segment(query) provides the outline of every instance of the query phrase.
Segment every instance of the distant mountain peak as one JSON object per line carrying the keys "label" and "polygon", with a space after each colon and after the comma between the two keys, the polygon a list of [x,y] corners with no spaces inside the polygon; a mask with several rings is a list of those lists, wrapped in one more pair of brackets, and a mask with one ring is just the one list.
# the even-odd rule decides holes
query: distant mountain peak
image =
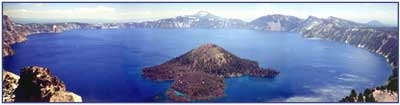
{"label": "distant mountain peak", "polygon": [[332,23],[336,25],[334,26],[341,27],[363,27],[366,25],[364,24],[359,23],[344,19],[332,16],[329,16],[326,20],[330,22],[328,23]]}
{"label": "distant mountain peak", "polygon": [[326,19],[336,21],[349,21],[341,18],[340,18],[332,16],[330,16]]}
{"label": "distant mountain peak", "polygon": [[333,21],[347,22],[350,22],[355,23],[355,22],[341,18],[332,16],[330,16],[326,19]]}
{"label": "distant mountain peak", "polygon": [[338,19],[338,18],[333,16],[329,16],[328,19]]}
{"label": "distant mountain peak", "polygon": [[267,15],[264,16],[283,16],[285,15],[277,14],[269,14]]}
{"label": "distant mountain peak", "polygon": [[377,20],[372,20],[366,23],[367,25],[372,26],[379,27],[386,26],[386,25]]}
{"label": "distant mountain peak", "polygon": [[308,16],[307,20],[308,19],[321,19],[321,18],[314,16]]}
{"label": "distant mountain peak", "polygon": [[279,14],[270,14],[268,15],[267,15],[259,17],[260,18],[278,18],[289,17],[291,16]]}
{"label": "distant mountain peak", "polygon": [[211,15],[211,13],[207,11],[199,11],[194,15],[202,17],[206,16]]}
{"label": "distant mountain peak", "polygon": [[216,19],[220,19],[222,18],[215,15],[210,13],[211,12],[204,11],[200,11],[195,14],[191,16],[193,16],[201,18],[206,18],[211,19],[209,18]]}

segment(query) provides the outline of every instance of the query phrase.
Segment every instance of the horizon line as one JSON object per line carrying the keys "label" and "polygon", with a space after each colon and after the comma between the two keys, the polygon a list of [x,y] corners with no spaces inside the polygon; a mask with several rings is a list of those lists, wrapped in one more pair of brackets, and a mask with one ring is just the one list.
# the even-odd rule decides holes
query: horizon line
{"label": "horizon line", "polygon": [[[3,16],[7,16],[12,19],[13,22],[21,24],[42,24],[61,23],[84,23],[99,24],[103,24],[122,23],[138,23],[147,22],[156,21],[164,19],[176,18],[182,16],[193,16],[199,13],[200,12],[206,12],[212,15],[216,16],[220,18],[227,19],[235,19],[248,23],[253,21],[259,18],[266,16],[272,16],[276,15],[289,16],[295,17],[299,19],[305,20],[311,17],[315,17],[321,19],[327,19],[331,17],[337,18],[353,22],[363,24],[365,24],[372,21],[377,21],[381,23],[382,23],[380,20],[369,20],[369,21],[364,23],[360,22],[356,22],[352,20],[348,19],[345,19],[341,17],[333,16],[329,16],[325,18],[312,15],[308,15],[307,18],[303,18],[292,15],[280,14],[268,14],[260,16],[250,21],[246,21],[241,19],[235,18],[224,17],[217,15],[214,14],[208,11],[201,10],[194,13],[195,14],[187,15],[179,15],[170,17],[160,18],[152,18],[154,19],[149,18],[137,19],[133,19],[125,20],[125,22],[91,22],[75,21],[66,21],[48,22],[21,22],[23,23],[16,22],[16,20],[21,21],[17,19],[35,19],[44,20],[40,18],[17,18],[7,15],[3,14]],[[396,26],[397,28],[397,23],[395,24],[385,24],[383,23],[386,26]],[[91,19],[82,19],[85,20],[93,20]],[[131,21],[133,20],[139,20],[137,21]],[[53,20],[51,19],[45,19],[48,20]],[[109,21],[114,21],[112,20],[106,20]],[[102,20],[104,21],[104,19],[99,19]]]}

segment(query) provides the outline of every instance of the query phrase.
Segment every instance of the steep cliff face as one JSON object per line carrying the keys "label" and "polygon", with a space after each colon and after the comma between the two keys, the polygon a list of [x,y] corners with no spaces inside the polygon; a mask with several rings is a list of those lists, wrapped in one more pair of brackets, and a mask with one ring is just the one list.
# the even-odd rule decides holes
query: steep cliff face
{"label": "steep cliff face", "polygon": [[34,23],[28,24],[22,24],[14,23],[8,16],[4,15],[3,16],[3,25],[2,23],[3,29],[3,48],[2,55],[3,57],[8,56],[15,54],[15,52],[12,48],[11,45],[15,44],[16,43],[22,42],[27,40],[27,36],[32,34],[41,33],[55,33],[62,32],[66,30],[77,29],[89,29],[93,28],[93,26],[89,24],[85,23],[62,23],[42,24],[38,24]]}
{"label": "steep cliff face", "polygon": [[394,67],[397,67],[398,59],[398,33],[395,28],[389,29],[384,29],[364,27],[346,28],[340,28],[336,27],[328,28],[323,27],[321,28],[308,30],[303,32],[303,36],[306,37],[320,38],[330,40],[332,40],[349,44],[358,47],[370,50],[372,52],[378,53],[388,59],[389,63]]}
{"label": "steep cliff face", "polygon": [[352,45],[358,47],[370,50],[372,52],[378,53],[388,59],[388,61],[392,66],[394,68],[398,67],[398,33],[397,28],[392,27],[370,27],[367,25],[357,23],[346,20],[336,18],[332,17],[327,19],[323,19],[312,17],[310,17],[302,23],[302,27],[295,29],[295,31],[300,32],[304,37],[311,38],[319,38],[328,40],[332,40]]}
{"label": "steep cliff face", "polygon": [[21,69],[20,75],[20,79],[18,81],[18,86],[15,90],[14,95],[15,93],[15,102],[82,102],[82,101],[81,97],[75,94],[66,91],[66,87],[64,83],[56,77],[51,74],[49,69],[41,67],[35,66],[31,67],[28,67]]}
{"label": "steep cliff face", "polygon": [[14,23],[8,16],[3,16],[3,25],[2,23],[3,29],[2,35],[3,33],[3,57],[15,54],[15,52],[11,47],[11,45],[19,42],[23,42],[23,41],[27,40],[26,35],[30,33],[26,30],[23,30],[22,26]]}
{"label": "steep cliff face", "polygon": [[90,29],[91,27],[91,25],[86,23],[79,23],[70,22],[66,23],[59,23],[41,24],[34,23],[26,24],[21,24],[22,27],[23,25],[24,30],[26,30],[30,32],[29,34],[42,33],[57,33],[62,32],[67,30],[76,29]]}

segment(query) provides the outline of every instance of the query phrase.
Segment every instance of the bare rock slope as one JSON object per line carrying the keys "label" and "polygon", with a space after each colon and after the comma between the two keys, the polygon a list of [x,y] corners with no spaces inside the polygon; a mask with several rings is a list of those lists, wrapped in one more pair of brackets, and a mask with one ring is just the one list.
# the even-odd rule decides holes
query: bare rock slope
{"label": "bare rock slope", "polygon": [[65,84],[59,79],[51,74],[49,69],[41,67],[35,66],[31,66],[33,67],[28,67],[21,69],[20,78],[16,75],[9,72],[4,72],[3,77],[3,102],[82,102],[82,98],[80,96],[66,90]]}

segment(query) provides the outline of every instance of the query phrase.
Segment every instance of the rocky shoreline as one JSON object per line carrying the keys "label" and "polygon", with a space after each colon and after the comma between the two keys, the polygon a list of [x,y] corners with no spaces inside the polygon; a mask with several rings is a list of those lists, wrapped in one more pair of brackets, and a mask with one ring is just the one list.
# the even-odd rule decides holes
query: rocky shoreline
{"label": "rocky shoreline", "polygon": [[49,69],[37,66],[33,66],[31,67],[22,68],[19,76],[10,72],[3,70],[3,102],[82,102],[82,98],[74,93],[67,91],[64,83],[56,77],[51,74]]}

